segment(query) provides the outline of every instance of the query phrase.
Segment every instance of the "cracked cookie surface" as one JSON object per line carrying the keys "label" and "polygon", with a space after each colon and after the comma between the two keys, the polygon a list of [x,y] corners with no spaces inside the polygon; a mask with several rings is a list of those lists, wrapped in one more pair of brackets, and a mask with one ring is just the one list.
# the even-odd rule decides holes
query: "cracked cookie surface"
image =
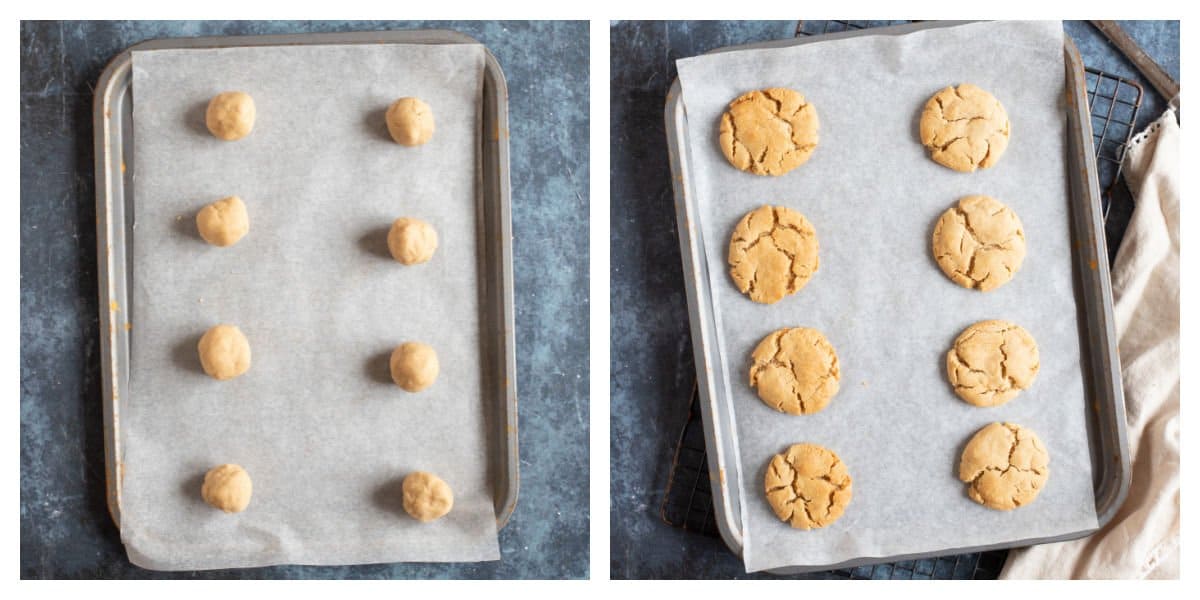
{"label": "cracked cookie surface", "polygon": [[756,388],[759,397],[765,404],[778,411],[794,415],[812,414],[822,410],[838,391],[840,374],[836,351],[823,334],[815,329],[799,327],[778,330],[763,338],[752,353],[752,364],[749,374],[750,386]]}
{"label": "cracked cookie surface", "polygon": [[817,145],[819,123],[815,107],[796,91],[785,88],[770,88],[746,93],[732,101],[720,121],[719,143],[725,156],[732,165],[741,170],[760,175],[782,175],[807,161]]}
{"label": "cracked cookie surface", "polygon": [[1049,474],[1049,454],[1033,430],[1009,423],[992,423],[979,430],[970,440],[963,451],[959,467],[959,479],[968,484],[967,493],[971,499],[987,507],[998,510],[1010,510],[1033,502],[1047,481]]}
{"label": "cracked cookie surface", "polygon": [[1032,384],[1040,367],[1038,347],[1033,337],[1023,328],[1010,322],[999,320],[989,320],[973,324],[961,333],[948,353],[946,361],[948,378],[958,396],[970,404],[981,407],[997,406],[1005,403]]}
{"label": "cracked cookie surface", "polygon": [[957,86],[949,86],[936,93],[925,105],[920,120],[920,136],[922,144],[929,150],[932,160],[959,172],[972,172],[979,168],[988,168],[996,164],[1006,149],[1010,133],[1010,123],[1005,109],[995,97],[975,85],[964,83]]}
{"label": "cracked cookie surface", "polygon": [[804,443],[791,446],[786,453],[775,455],[767,467],[764,484],[767,501],[779,519],[790,524],[794,528],[807,530],[824,527],[831,524],[842,516],[852,497],[852,480],[844,464],[835,453],[819,445]]}
{"label": "cracked cookie surface", "polygon": [[932,251],[941,270],[952,280],[963,287],[988,291],[1001,286],[1011,280],[1020,268],[1026,253],[1026,244],[1022,224],[1013,210],[996,199],[981,195],[962,197],[956,205],[943,213],[936,224],[932,239]]}
{"label": "cracked cookie surface", "polygon": [[740,291],[756,302],[771,304],[802,289],[819,267],[818,242],[814,228],[802,214],[784,207],[763,206],[746,214],[735,228],[729,244],[728,259],[731,275]]}

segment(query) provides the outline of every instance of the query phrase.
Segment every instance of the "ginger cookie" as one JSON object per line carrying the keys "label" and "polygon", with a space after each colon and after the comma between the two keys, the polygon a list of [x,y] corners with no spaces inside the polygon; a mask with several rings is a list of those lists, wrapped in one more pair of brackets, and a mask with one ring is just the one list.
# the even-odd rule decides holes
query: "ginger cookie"
{"label": "ginger cookie", "polygon": [[234,464],[223,464],[210,469],[205,475],[202,486],[201,493],[203,500],[211,506],[227,513],[236,513],[244,511],[251,500],[252,492],[252,482],[247,472],[241,466]]}
{"label": "ginger cookie", "polygon": [[198,344],[198,352],[202,367],[206,374],[218,380],[227,380],[243,375],[251,366],[251,351],[247,338],[236,325],[220,324],[211,328],[204,333]]}
{"label": "ginger cookie", "polygon": [[421,522],[429,522],[440,518],[449,513],[453,506],[453,494],[449,485],[438,476],[428,472],[416,471],[406,476],[402,483],[402,501],[404,510],[415,519]]}
{"label": "ginger cookie", "polygon": [[777,517],[794,528],[806,530],[828,526],[842,516],[852,497],[852,480],[844,464],[835,453],[819,445],[804,443],[791,446],[785,454],[774,455],[766,471],[764,486],[767,500]]}
{"label": "ginger cookie", "polygon": [[959,469],[959,479],[968,484],[967,493],[971,499],[989,508],[1000,510],[1010,510],[1033,502],[1048,479],[1049,454],[1033,430],[1009,423],[992,423],[979,430],[967,444],[962,454]]}
{"label": "ginger cookie", "polygon": [[746,214],[735,228],[729,244],[728,259],[731,275],[739,290],[756,302],[771,304],[802,289],[819,267],[818,242],[814,228],[803,215],[784,207],[763,206]]}
{"label": "ginger cookie", "polygon": [[214,137],[226,141],[235,141],[243,138],[250,134],[254,126],[256,118],[256,107],[252,97],[242,91],[227,91],[214,96],[207,105],[205,119],[207,128]]}
{"label": "ginger cookie", "polygon": [[1033,383],[1040,366],[1038,347],[1033,337],[1023,328],[1010,322],[999,320],[989,320],[973,324],[959,335],[946,358],[947,374],[956,394],[965,401],[978,407],[989,407],[1004,404]]}
{"label": "ginger cookie", "polygon": [[248,212],[244,203],[238,196],[230,196],[209,204],[198,211],[196,218],[197,228],[200,236],[209,244],[220,247],[226,247],[235,244],[247,234],[249,230]]}
{"label": "ginger cookie", "polygon": [[936,224],[932,239],[932,248],[935,259],[942,270],[950,279],[963,287],[987,291],[997,288],[1011,280],[1020,268],[1026,253],[1026,243],[1022,225],[1015,212],[1002,203],[988,196],[977,195],[961,198],[957,204],[944,212]]}
{"label": "ginger cookie", "polygon": [[960,172],[972,172],[979,168],[988,168],[996,164],[1006,149],[1010,134],[1010,125],[1007,113],[999,101],[989,93],[972,84],[964,83],[956,87],[949,86],[936,93],[925,105],[920,120],[920,138],[935,162]]}
{"label": "ginger cookie", "polygon": [[840,375],[836,351],[823,334],[815,329],[798,327],[777,330],[762,339],[753,352],[749,376],[750,386],[756,388],[759,397],[764,403],[778,411],[794,415],[812,414],[822,410],[838,391]]}
{"label": "ginger cookie", "polygon": [[732,101],[721,119],[719,141],[722,151],[730,163],[738,169],[759,175],[782,175],[807,161],[817,145],[819,123],[815,107],[796,91],[784,88],[770,88],[746,93]]}

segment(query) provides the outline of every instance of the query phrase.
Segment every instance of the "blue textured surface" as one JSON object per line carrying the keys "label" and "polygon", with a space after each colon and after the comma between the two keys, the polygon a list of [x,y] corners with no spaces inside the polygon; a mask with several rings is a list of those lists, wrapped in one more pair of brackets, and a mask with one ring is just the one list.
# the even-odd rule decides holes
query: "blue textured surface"
{"label": "blue textured surface", "polygon": [[[21,28],[21,574],[23,578],[180,577],[261,578],[579,578],[588,577],[588,479],[587,266],[589,51],[587,22],[72,22],[23,22]],[[510,95],[510,134],[521,467],[520,498],[515,514],[500,535],[502,561],[476,564],[395,564],[336,567],[283,566],[257,569],[175,573],[149,572],[130,565],[105,506],[93,166],[92,91],[105,65],[123,49],[147,39],[172,37],[447,27],[475,37],[494,53],[506,74]]]}
{"label": "blue textured surface", "polygon": [[[670,527],[660,520],[659,509],[666,491],[675,443],[685,421],[694,378],[694,367],[663,122],[664,97],[676,74],[674,61],[723,46],[794,37],[796,21],[756,22],[620,22],[611,25],[611,273],[611,450],[610,563],[612,578],[753,578],[774,576],[762,574],[746,575],[742,562],[719,539]],[[1157,118],[1166,104],[1102,35],[1086,22],[1066,22],[1065,29],[1079,47],[1086,65],[1139,81],[1146,91],[1138,128]],[[1120,23],[1174,78],[1179,76],[1179,22],[1124,21]],[[937,578],[971,577],[970,570],[959,572],[966,562],[942,561],[905,562],[885,569],[858,568],[854,577],[879,577],[926,572]]]}

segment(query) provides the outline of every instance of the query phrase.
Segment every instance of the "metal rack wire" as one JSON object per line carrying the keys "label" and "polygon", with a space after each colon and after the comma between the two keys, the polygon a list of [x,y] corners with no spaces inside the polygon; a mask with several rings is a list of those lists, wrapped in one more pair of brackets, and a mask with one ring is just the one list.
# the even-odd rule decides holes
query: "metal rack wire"
{"label": "metal rack wire", "polygon": [[[1102,202],[1110,261],[1114,256],[1132,211],[1132,199],[1120,176],[1124,154],[1131,137],[1143,96],[1143,88],[1134,81],[1087,67],[1088,96],[1100,186],[1104,191]],[[669,479],[660,509],[660,516],[667,524],[714,537],[719,536],[714,517],[703,426],[699,409],[698,390],[694,384],[689,404],[688,415],[677,443]],[[996,579],[1008,554],[1006,550],[993,551],[872,565],[808,574],[809,578],[842,579]],[[814,35],[904,23],[908,21],[798,21],[795,36]]]}

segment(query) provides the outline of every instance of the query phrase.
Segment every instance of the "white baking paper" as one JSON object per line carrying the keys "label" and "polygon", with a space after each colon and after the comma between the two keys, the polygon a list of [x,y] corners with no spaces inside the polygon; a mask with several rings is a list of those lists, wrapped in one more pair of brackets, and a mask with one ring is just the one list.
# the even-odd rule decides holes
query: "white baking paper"
{"label": "white baking paper", "polygon": [[[120,405],[123,476],[122,537],[133,563],[153,569],[203,569],[288,563],[325,564],[414,561],[479,561],[499,558],[481,388],[477,202],[484,51],[480,45],[412,45],[378,44],[137,51],[133,56],[135,226],[132,237],[131,386]],[[206,328],[219,323],[237,324],[250,340],[252,369],[237,379],[216,382],[199,369],[196,344]],[[414,469],[435,472],[455,491],[454,509],[443,519],[423,525],[403,513],[399,481]],[[202,206],[227,195],[239,195],[249,208],[250,233],[232,248],[209,247],[196,234],[194,216]],[[227,89],[248,92],[257,104],[254,132],[236,143],[217,140],[204,129],[204,107],[212,96]],[[441,370],[435,385],[415,395],[403,391],[388,378],[387,356],[406,339],[427,342],[438,352]],[[240,463],[253,478],[253,498],[246,512],[225,515],[201,502],[200,485],[206,469],[222,463]],[[419,96],[433,108],[437,130],[428,144],[410,149],[390,141],[383,116],[390,102],[404,96]],[[386,229],[400,215],[425,219],[439,231],[439,248],[429,263],[406,267],[389,258]]]}
{"label": "white baking paper", "polygon": [[[782,48],[718,53],[678,61],[703,245],[711,273],[719,349],[732,379],[724,381],[736,420],[745,565],[749,572],[791,565],[828,565],[862,557],[891,557],[1078,532],[1097,527],[1088,440],[1068,207],[1063,40],[1061,22],[997,22],[928,29],[905,35],[875,35]],[[821,140],[809,162],[781,177],[755,176],[729,166],[717,143],[719,118],[729,102],[744,92],[769,86],[798,89],[818,110]],[[738,292],[728,274],[725,251],[734,226],[747,211],[766,203],[786,205],[808,216],[820,242],[820,269],[803,290],[773,305],[756,304]],[[1015,280],[988,294],[960,288],[941,273],[930,252],[935,220],[960,197],[972,194],[989,194],[1012,207],[1023,222],[1029,252]],[[778,328],[810,326],[825,332],[840,356],[841,390],[821,413],[791,417],[765,406],[748,383],[749,355],[761,338]],[[958,399],[945,377],[945,355],[962,329],[984,319],[1008,319],[1028,329],[1040,345],[1041,368],[1034,385],[1000,408],[975,408]],[[1011,121],[1011,145],[995,167],[966,175],[932,162],[919,140],[918,119],[925,102],[942,87],[970,81],[994,94],[1006,107]],[[1050,451],[1050,479],[1034,504],[1009,512],[992,511],[971,501],[957,477],[958,459],[967,440],[983,425],[1006,420],[1034,429]],[[818,443],[839,453],[853,478],[853,499],[841,520],[822,530],[794,530],[774,516],[762,493],[764,470],[772,456],[799,442]]]}

